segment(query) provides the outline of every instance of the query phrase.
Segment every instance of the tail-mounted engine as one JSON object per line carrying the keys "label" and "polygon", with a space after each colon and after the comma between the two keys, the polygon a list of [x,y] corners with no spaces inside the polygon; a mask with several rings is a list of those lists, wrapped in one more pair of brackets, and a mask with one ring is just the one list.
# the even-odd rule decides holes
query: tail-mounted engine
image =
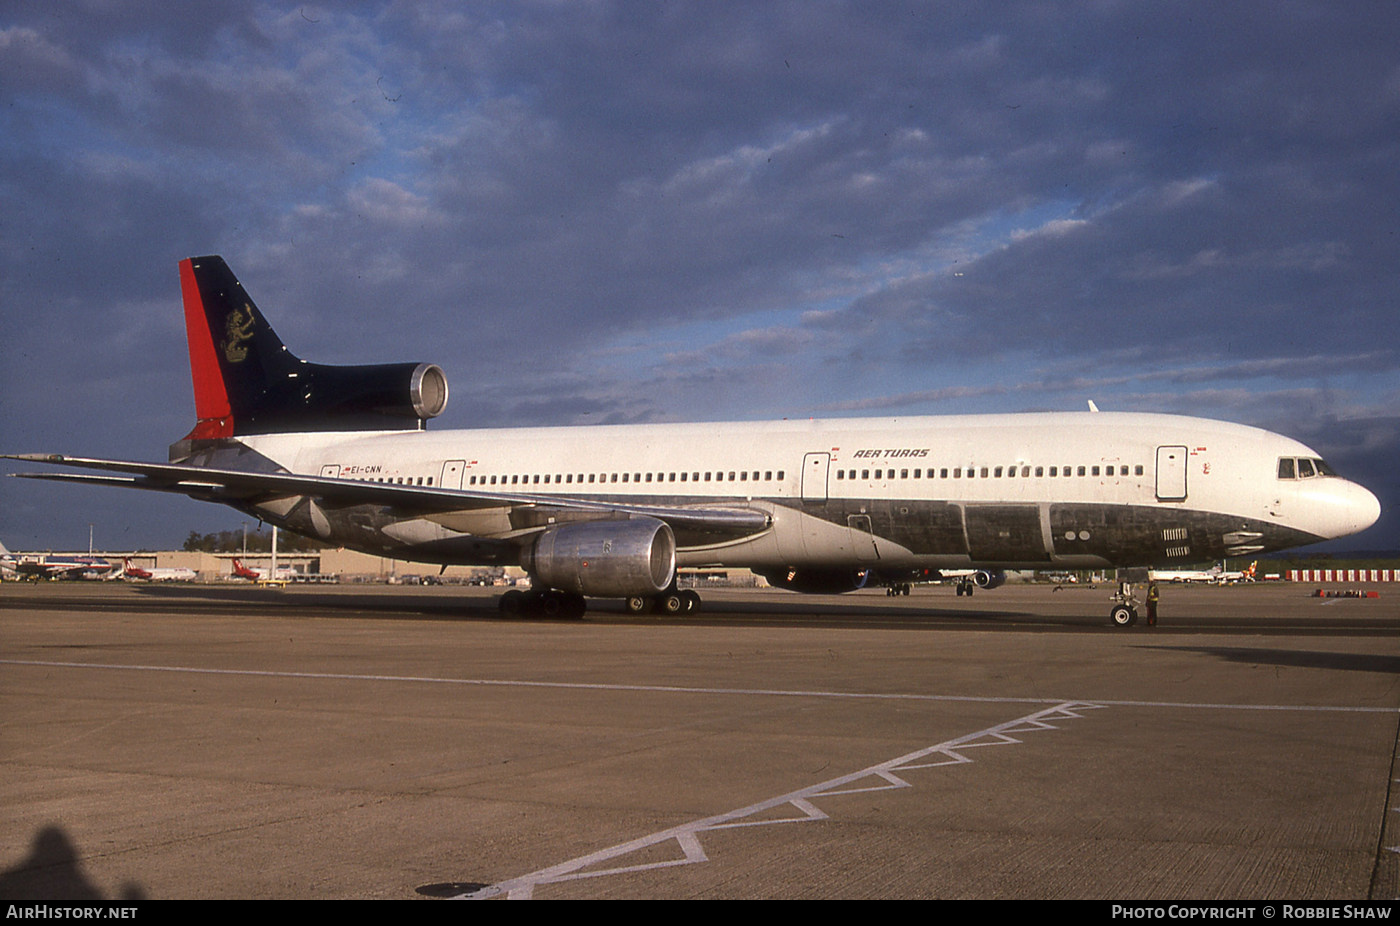
{"label": "tail-mounted engine", "polygon": [[445,409],[448,397],[447,379],[441,368],[428,362],[342,366],[312,363],[300,359],[283,344],[221,257],[189,258],[180,265],[197,419],[194,430],[172,449],[172,460],[193,441],[286,431],[418,429]]}
{"label": "tail-mounted engine", "polygon": [[626,597],[655,595],[670,587],[676,572],[676,544],[670,526],[652,517],[627,520],[602,520],[566,524],[545,531],[525,553],[521,564],[538,583],[552,588],[592,597]]}

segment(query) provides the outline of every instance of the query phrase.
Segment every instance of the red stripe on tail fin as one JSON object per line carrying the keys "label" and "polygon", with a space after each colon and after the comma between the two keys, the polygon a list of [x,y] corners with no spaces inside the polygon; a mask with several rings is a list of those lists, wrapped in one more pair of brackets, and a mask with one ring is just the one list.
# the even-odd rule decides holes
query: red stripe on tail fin
{"label": "red stripe on tail fin", "polygon": [[193,430],[186,436],[186,440],[231,437],[234,433],[234,423],[230,402],[217,357],[214,339],[194,272],[193,259],[180,261],[179,267],[197,421]]}

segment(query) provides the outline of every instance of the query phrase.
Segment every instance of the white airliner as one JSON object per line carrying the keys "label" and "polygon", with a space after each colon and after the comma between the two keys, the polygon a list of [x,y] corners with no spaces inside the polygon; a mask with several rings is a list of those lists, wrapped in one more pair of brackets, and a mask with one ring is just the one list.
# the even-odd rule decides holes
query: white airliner
{"label": "white airliner", "polygon": [[1257,560],[1245,570],[1227,571],[1223,562],[1205,570],[1151,570],[1149,576],[1152,581],[1179,583],[1191,583],[1232,584],[1254,581],[1257,569]]}
{"label": "white airliner", "polygon": [[123,561],[122,577],[129,580],[139,580],[159,582],[176,581],[184,582],[197,580],[197,573],[188,567],[145,568],[132,565],[129,558]]}
{"label": "white airliner", "polygon": [[[232,563],[231,577],[256,581],[267,579],[271,573],[270,567],[252,566],[245,566],[239,558],[233,558]],[[295,573],[291,567],[281,566],[276,569],[274,577],[276,581],[294,581]]]}
{"label": "white airliner", "polygon": [[[30,454],[12,458],[100,471],[95,473],[22,473],[26,477],[173,492],[220,503],[310,537],[376,554],[441,564],[520,565],[531,575],[532,591],[506,593],[501,608],[581,616],[586,597],[623,598],[634,611],[684,612],[699,607],[698,595],[676,589],[677,567],[748,567],[783,589],[824,593],[906,583],[937,570],[1078,569],[1163,566],[1281,549],[1356,533],[1377,521],[1380,503],[1367,489],[1334,474],[1313,450],[1287,437],[1241,425],[1172,415],[1087,412],[936,417],[429,431],[425,422],[443,411],[449,394],[444,373],[434,364],[331,366],[303,362],[287,350],[220,257],[199,257],[179,265],[198,422],[163,464]],[[1134,622],[1131,595],[1112,611],[1116,624]]]}
{"label": "white airliner", "polygon": [[16,555],[0,544],[0,574],[29,579],[99,579],[109,577],[117,568],[110,562],[99,557],[49,553]]}

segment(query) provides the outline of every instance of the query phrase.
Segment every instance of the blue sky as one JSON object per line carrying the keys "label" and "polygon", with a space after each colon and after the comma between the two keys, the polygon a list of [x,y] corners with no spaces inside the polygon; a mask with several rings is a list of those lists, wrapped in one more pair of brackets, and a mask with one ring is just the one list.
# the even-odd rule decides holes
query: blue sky
{"label": "blue sky", "polygon": [[[1,448],[155,460],[194,423],[175,264],[187,255],[223,254],[292,349],[316,362],[436,361],[448,372],[453,398],[438,427],[921,414],[1099,408],[1198,414],[1267,427],[1302,439],[1381,496],[1388,514],[1345,547],[1400,547],[1400,348],[1395,311],[1400,293],[1400,10],[1392,2],[1163,5],[1153,3],[709,3],[9,3],[0,8],[0,431]],[[0,479],[0,538],[12,548],[85,548],[91,522],[99,547],[176,546],[189,531],[237,527],[239,514],[184,500]]]}

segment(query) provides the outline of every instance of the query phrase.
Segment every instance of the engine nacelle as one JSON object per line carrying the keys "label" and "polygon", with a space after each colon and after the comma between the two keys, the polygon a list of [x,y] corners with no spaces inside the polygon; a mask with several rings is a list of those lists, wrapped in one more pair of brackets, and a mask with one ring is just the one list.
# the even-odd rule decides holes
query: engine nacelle
{"label": "engine nacelle", "polygon": [[1002,586],[1006,581],[1006,575],[1004,571],[1000,570],[978,570],[973,575],[973,580],[977,587],[984,589],[992,589]]}
{"label": "engine nacelle", "polygon": [[759,573],[774,587],[805,593],[818,594],[839,594],[864,588],[871,576],[870,570],[844,568],[824,569],[802,568],[787,568]]}
{"label": "engine nacelle", "polygon": [[435,417],[445,409],[448,397],[447,377],[438,365],[426,363],[347,366],[308,364],[300,377],[289,384],[299,395],[288,404],[306,417],[321,416],[331,419],[372,416],[424,420]]}
{"label": "engine nacelle", "polygon": [[648,596],[658,594],[670,586],[676,571],[676,544],[670,526],[651,517],[627,520],[601,520],[566,524],[544,531],[522,559],[522,566],[542,585],[586,596],[607,597]]}
{"label": "engine nacelle", "polygon": [[441,413],[447,404],[448,388],[445,374],[437,364],[415,363],[340,366],[295,362],[281,376],[269,374],[254,393],[239,397],[239,433],[261,433],[282,430],[338,430],[403,428],[414,422],[420,423]]}

